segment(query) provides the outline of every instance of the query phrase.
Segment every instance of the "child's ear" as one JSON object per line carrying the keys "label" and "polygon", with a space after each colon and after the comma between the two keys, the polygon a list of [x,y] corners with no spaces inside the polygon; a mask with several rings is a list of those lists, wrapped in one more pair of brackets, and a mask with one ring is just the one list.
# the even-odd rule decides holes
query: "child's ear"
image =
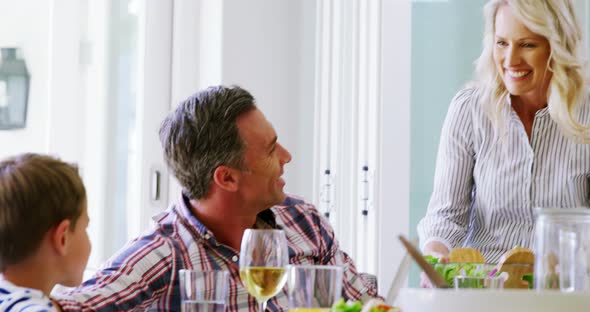
{"label": "child's ear", "polygon": [[213,180],[216,185],[223,189],[227,191],[233,192],[237,191],[240,174],[238,170],[222,165],[217,167],[214,171],[213,176]]}
{"label": "child's ear", "polygon": [[69,237],[70,231],[70,227],[71,221],[66,219],[67,220],[62,220],[59,224],[55,226],[53,231],[51,235],[51,242],[56,252],[60,255],[66,254]]}

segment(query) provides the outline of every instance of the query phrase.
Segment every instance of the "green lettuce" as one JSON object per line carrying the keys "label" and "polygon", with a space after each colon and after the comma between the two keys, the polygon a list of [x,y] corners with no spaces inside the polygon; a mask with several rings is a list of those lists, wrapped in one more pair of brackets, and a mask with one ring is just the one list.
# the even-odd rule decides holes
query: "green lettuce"
{"label": "green lettuce", "polygon": [[343,312],[360,312],[362,309],[362,303],[361,301],[357,301],[353,303],[351,302],[345,302],[344,299],[340,299],[340,301],[339,301],[333,305],[332,310],[332,311]]}
{"label": "green lettuce", "polygon": [[[473,263],[440,263],[439,260],[441,259],[428,255],[424,256],[425,260],[434,266],[435,271],[452,287],[454,287],[454,280],[455,276],[482,277],[488,276],[493,270],[493,266],[489,265]],[[497,271],[494,275],[500,274]]]}

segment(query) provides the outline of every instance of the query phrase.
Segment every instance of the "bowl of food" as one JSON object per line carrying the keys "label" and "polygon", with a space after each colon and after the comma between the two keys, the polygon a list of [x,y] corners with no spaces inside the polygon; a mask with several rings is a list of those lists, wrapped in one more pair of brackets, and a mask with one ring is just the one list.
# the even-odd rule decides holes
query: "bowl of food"
{"label": "bowl of food", "polygon": [[454,287],[454,283],[455,277],[459,276],[470,277],[484,277],[490,275],[494,276],[496,275],[494,271],[495,267],[493,264],[477,263],[439,263],[437,258],[433,258],[427,259],[433,266],[436,272],[448,283],[450,287]]}
{"label": "bowl of food", "polygon": [[534,272],[534,256],[531,250],[516,247],[502,256],[499,263],[485,263],[483,256],[473,249],[467,248],[456,249],[452,251],[449,258],[450,262],[441,263],[439,258],[431,256],[425,256],[425,260],[431,264],[435,270],[451,287],[455,287],[455,277],[460,276],[467,278],[471,278],[498,277],[505,272],[503,284],[503,288],[521,288],[523,289],[532,288],[531,274]]}
{"label": "bowl of food", "polygon": [[455,287],[455,277],[459,276],[475,278],[480,278],[489,277],[491,278],[498,277],[506,272],[503,284],[503,288],[532,288],[531,274],[534,272],[534,265],[528,264],[506,264],[500,265],[496,264],[476,263],[437,263],[433,265],[435,269],[451,287]]}

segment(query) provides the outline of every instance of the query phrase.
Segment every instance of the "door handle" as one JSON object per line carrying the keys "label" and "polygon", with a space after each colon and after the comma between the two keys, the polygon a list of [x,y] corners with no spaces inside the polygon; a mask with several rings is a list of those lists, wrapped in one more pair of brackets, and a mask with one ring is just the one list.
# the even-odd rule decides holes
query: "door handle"
{"label": "door handle", "polygon": [[152,201],[156,201],[160,200],[161,194],[161,174],[159,170],[152,170],[151,175],[150,200],[151,199]]}

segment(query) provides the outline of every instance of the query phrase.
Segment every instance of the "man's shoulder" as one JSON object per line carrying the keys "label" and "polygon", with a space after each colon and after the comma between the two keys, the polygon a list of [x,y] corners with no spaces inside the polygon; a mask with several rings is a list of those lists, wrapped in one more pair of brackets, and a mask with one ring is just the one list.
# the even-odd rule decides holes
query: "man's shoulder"
{"label": "man's shoulder", "polygon": [[184,227],[183,220],[187,217],[181,213],[177,203],[172,203],[167,209],[156,214],[152,216],[155,227],[151,229],[152,230],[147,233],[151,232],[156,235],[167,236],[172,236],[177,234],[179,227]]}
{"label": "man's shoulder", "polygon": [[290,225],[303,223],[307,222],[321,224],[321,215],[315,206],[301,197],[287,193],[286,199],[279,205],[275,206],[271,209],[277,218],[277,222],[288,226]]}
{"label": "man's shoulder", "polygon": [[303,213],[307,214],[309,213],[314,214],[318,213],[317,209],[313,204],[306,200],[302,197],[290,194],[287,194],[285,200],[280,204],[273,207],[273,210],[278,211],[283,211],[288,210],[294,213]]}
{"label": "man's shoulder", "polygon": [[305,205],[312,205],[308,202],[302,197],[292,194],[288,194],[287,193],[286,198],[280,206],[286,206]]}
{"label": "man's shoulder", "polygon": [[189,239],[186,235],[182,234],[187,231],[182,229],[183,223],[180,216],[178,215],[173,206],[153,216],[152,219],[154,222],[150,228],[146,229],[130,241],[111,258],[111,261],[127,262],[130,259],[134,259],[138,257],[143,257],[149,253],[156,253],[159,255],[170,255],[173,249],[177,249],[179,244],[188,244],[184,241]]}

